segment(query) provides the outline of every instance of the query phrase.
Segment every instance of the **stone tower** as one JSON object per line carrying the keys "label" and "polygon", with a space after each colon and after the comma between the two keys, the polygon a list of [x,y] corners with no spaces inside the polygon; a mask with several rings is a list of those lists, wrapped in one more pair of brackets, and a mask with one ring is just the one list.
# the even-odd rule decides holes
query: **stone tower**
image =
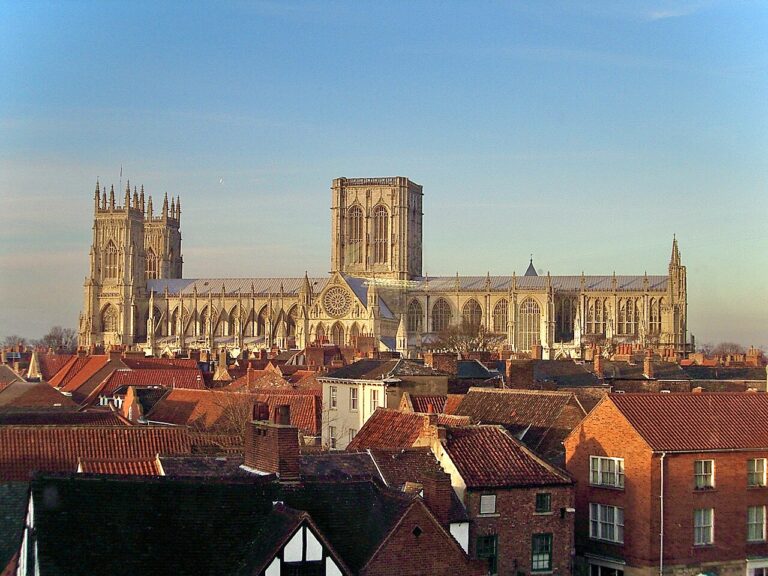
{"label": "stone tower", "polygon": [[108,193],[97,182],[94,197],[94,218],[92,244],[90,254],[89,274],[84,283],[84,305],[79,327],[79,345],[86,347],[93,345],[128,345],[146,340],[148,311],[147,280],[158,278],[180,278],[182,273],[181,236],[179,231],[180,202],[173,198],[169,207],[167,194],[158,216],[153,215],[152,198],[145,204],[144,190],[130,189],[130,183],[126,186],[123,205],[117,204],[113,186]]}
{"label": "stone tower", "polygon": [[686,267],[682,263],[677,240],[673,238],[672,252],[669,264],[668,301],[666,307],[666,312],[663,316],[666,325],[663,331],[667,336],[667,344],[671,345],[677,354],[684,356],[687,351],[687,288]]}
{"label": "stone tower", "polygon": [[340,272],[354,276],[404,280],[422,276],[422,187],[403,177],[382,178],[339,178],[334,180],[332,186],[331,266],[333,272]]}

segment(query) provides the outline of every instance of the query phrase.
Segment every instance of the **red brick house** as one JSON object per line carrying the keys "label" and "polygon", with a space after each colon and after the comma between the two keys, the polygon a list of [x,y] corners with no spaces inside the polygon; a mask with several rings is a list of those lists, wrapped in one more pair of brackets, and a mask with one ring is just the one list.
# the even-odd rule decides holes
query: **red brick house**
{"label": "red brick house", "polygon": [[768,543],[766,539],[766,507],[768,500],[765,465],[768,460],[768,395],[753,393],[620,393],[607,395],[565,440],[567,469],[576,481],[576,552],[590,576],[656,574],[700,574],[763,576],[768,570]]}

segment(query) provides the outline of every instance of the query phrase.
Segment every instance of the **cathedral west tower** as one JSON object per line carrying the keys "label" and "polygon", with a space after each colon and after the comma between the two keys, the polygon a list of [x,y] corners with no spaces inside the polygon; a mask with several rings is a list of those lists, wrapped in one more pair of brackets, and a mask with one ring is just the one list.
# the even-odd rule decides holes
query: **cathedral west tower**
{"label": "cathedral west tower", "polygon": [[372,277],[399,280],[406,280],[422,276],[422,187],[404,177],[388,177],[384,178],[337,178],[332,182],[331,270],[355,276]]}

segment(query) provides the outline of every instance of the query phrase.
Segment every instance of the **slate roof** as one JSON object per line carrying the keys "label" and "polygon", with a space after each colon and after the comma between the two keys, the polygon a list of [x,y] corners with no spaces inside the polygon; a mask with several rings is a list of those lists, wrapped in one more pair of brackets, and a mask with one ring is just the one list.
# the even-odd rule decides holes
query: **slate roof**
{"label": "slate roof", "polygon": [[695,451],[741,449],[767,449],[768,443],[768,394],[762,393],[641,393],[609,394],[607,400],[613,403],[651,448],[656,451]]}
{"label": "slate roof", "polygon": [[161,475],[161,469],[157,457],[145,457],[143,458],[80,458],[77,467],[77,472],[87,474],[119,475],[124,476],[157,476]]}
{"label": "slate roof", "polygon": [[210,478],[251,477],[252,474],[240,468],[244,460],[242,455],[212,456],[204,456],[193,455],[189,456],[160,456],[159,461],[166,477],[189,478],[193,477]]}
{"label": "slate roof", "polygon": [[[630,379],[637,380],[647,380],[643,373],[644,368],[644,364],[642,360],[631,364],[627,362],[606,360],[603,360],[603,373],[606,380],[612,379],[617,380],[621,379],[626,380]],[[692,378],[675,362],[652,361],[653,373],[653,379],[658,380],[689,380]],[[594,366],[585,364],[586,367],[592,371],[594,370]]]}
{"label": "slate roof", "polygon": [[553,382],[558,386],[572,387],[579,386],[597,386],[601,385],[601,381],[591,372],[587,368],[585,364],[577,364],[571,360],[531,360],[533,363],[533,375],[536,383]]}
{"label": "slate roof", "polygon": [[0,391],[0,412],[4,412],[33,409],[37,411],[45,410],[62,411],[68,410],[73,411],[77,409],[78,405],[65,395],[45,382],[34,382],[18,381]]}
{"label": "slate roof", "polygon": [[447,374],[418,362],[401,359],[361,359],[353,363],[328,373],[327,378],[361,380],[383,380],[389,378],[403,378],[415,376],[447,376]]}
{"label": "slate roof", "polygon": [[487,367],[477,360],[459,360],[457,363],[457,374],[453,377],[460,379],[479,379],[483,380],[499,376],[499,374],[495,372],[491,372]]}
{"label": "slate roof", "polygon": [[[283,293],[287,295],[298,295],[305,277],[290,278],[286,277],[278,278],[230,278],[226,279],[216,278],[182,279],[155,279],[147,281],[147,289],[156,293],[163,293],[167,287],[170,294],[192,295],[196,287],[198,296],[206,297],[209,293],[218,295],[222,293],[222,286],[226,295],[250,295],[252,286],[255,294],[262,296],[275,295],[280,294],[282,285]],[[328,281],[328,277],[308,278],[313,290],[315,295],[322,290]]]}
{"label": "slate roof", "polygon": [[[19,551],[22,541],[28,507],[28,498],[29,486],[27,482],[2,482],[0,486],[0,574],[7,567]],[[8,574],[15,574],[14,570]]]}
{"label": "slate roof", "polygon": [[[497,292],[510,290],[512,283],[512,276],[455,276],[450,276],[417,278],[409,284],[409,290],[418,291],[426,290],[441,291],[455,291],[458,279],[459,291],[486,291],[486,280],[490,280],[490,291]],[[578,275],[571,276],[549,276],[552,286],[557,291],[580,292],[582,276]],[[518,276],[514,279],[518,290],[545,290],[547,286],[548,276]],[[584,275],[585,291],[612,291],[613,276],[588,276]],[[618,291],[644,291],[644,275],[628,276],[620,276],[615,276]],[[652,276],[648,275],[648,291],[655,292],[662,292],[667,290],[668,276]]]}
{"label": "slate roof", "polygon": [[536,486],[566,484],[572,484],[570,477],[564,472],[548,464],[511,436],[502,426],[485,426],[454,427],[447,431],[447,441],[443,446],[468,488],[490,488]]}
{"label": "slate roof", "polygon": [[[369,418],[347,446],[347,451],[357,451],[370,448],[389,449],[411,447],[418,438],[424,424],[426,416],[423,414],[400,412],[396,410],[378,408]],[[461,426],[470,424],[470,418],[441,414],[437,414],[438,425],[445,426]]]}
{"label": "slate roof", "polygon": [[301,456],[300,465],[301,477],[305,479],[345,480],[366,479],[379,477],[379,473],[370,455],[365,452],[326,452],[314,454],[306,454]]}
{"label": "slate roof", "polygon": [[768,378],[765,367],[735,367],[713,366],[690,365],[682,367],[684,371],[691,379],[698,380],[745,380],[766,381]]}
{"label": "slate roof", "polygon": [[79,458],[128,458],[153,457],[159,454],[188,454],[191,450],[191,440],[186,430],[166,427],[138,427],[126,426],[104,427],[74,426],[0,426],[0,480],[26,480],[35,472],[70,472],[76,469]]}

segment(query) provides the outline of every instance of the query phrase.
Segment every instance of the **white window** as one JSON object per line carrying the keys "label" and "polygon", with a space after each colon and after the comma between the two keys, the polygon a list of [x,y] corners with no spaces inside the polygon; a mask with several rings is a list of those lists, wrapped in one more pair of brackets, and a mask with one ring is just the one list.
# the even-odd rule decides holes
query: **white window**
{"label": "white window", "polygon": [[748,459],[748,486],[753,487],[757,487],[766,486],[766,458]]}
{"label": "white window", "polygon": [[357,388],[350,388],[350,411],[358,411],[358,392]]}
{"label": "white window", "polygon": [[496,511],[496,494],[484,494],[480,496],[480,514],[494,514]]}
{"label": "white window", "polygon": [[334,449],[336,448],[336,427],[334,426],[329,426],[329,448]]}
{"label": "white window", "polygon": [[697,460],[695,463],[695,487],[697,490],[714,488],[714,460]]}
{"label": "white window", "polygon": [[766,537],[765,526],[765,506],[748,506],[747,525],[747,540],[752,542],[759,541],[765,541]]}
{"label": "white window", "polygon": [[614,487],[623,489],[624,485],[624,458],[618,458],[590,456],[590,483],[593,485]]}
{"label": "white window", "polygon": [[698,509],[694,510],[694,545],[708,545],[713,543],[714,513],[714,508],[707,508],[705,509]]}
{"label": "white window", "polygon": [[590,537],[596,539],[611,541],[612,542],[623,543],[624,517],[624,512],[622,508],[593,503],[590,503]]}
{"label": "white window", "polygon": [[336,409],[337,407],[337,387],[335,386],[330,386],[330,399],[329,408],[332,409]]}
{"label": "white window", "polygon": [[350,428],[348,434],[348,438],[349,442],[351,442],[356,434],[357,430],[352,428]]}
{"label": "white window", "polygon": [[379,405],[378,402],[378,391],[376,390],[371,390],[370,393],[370,409],[371,413],[375,412]]}

